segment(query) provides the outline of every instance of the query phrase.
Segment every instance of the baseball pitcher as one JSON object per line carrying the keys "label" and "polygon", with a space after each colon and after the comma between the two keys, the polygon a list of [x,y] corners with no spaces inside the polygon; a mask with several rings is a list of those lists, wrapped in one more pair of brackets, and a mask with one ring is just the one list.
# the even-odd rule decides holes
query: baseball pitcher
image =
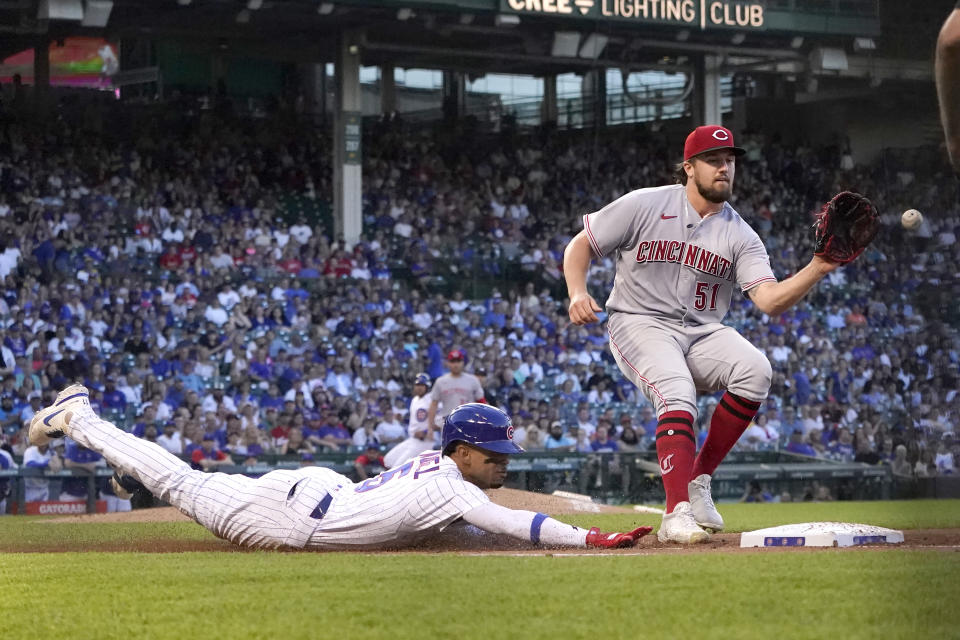
{"label": "baseball pitcher", "polygon": [[[648,398],[657,411],[656,446],[666,497],[666,510],[657,538],[664,542],[693,543],[709,540],[707,529],[719,532],[725,525],[711,498],[711,475],[750,423],[768,392],[772,375],[769,360],[734,329],[723,324],[735,285],[769,316],[788,310],[828,273],[859,255],[876,233],[876,213],[864,197],[846,192],[835,197],[821,212],[815,257],[792,277],[778,283],[760,238],[729,204],[736,170],[735,158],[745,152],[734,145],[733,134],[721,125],[698,126],[686,139],[682,163],[676,169],[679,184],[634,190],[583,219],[583,228],[566,247],[564,261],[571,323],[582,325],[597,321],[599,306],[586,289],[586,275],[592,257],[616,256],[614,288],[607,299],[609,346],[620,369]],[[706,440],[697,455],[695,429],[697,391],[726,390],[713,415]]]}

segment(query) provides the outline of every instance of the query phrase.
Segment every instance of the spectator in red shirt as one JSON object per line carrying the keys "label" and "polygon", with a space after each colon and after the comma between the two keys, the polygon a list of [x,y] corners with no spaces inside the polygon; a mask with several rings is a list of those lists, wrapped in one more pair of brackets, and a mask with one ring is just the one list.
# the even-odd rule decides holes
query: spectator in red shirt
{"label": "spectator in red shirt", "polygon": [[349,277],[354,266],[352,261],[345,251],[341,249],[335,252],[326,262],[324,270],[325,275],[333,274],[336,278]]}
{"label": "spectator in red shirt", "polygon": [[134,232],[136,236],[143,237],[148,237],[152,235],[152,225],[148,219],[142,219],[134,226]]}
{"label": "spectator in red shirt", "polygon": [[177,250],[176,246],[171,244],[167,246],[166,252],[159,257],[159,265],[163,268],[171,270],[176,270],[183,264],[183,260]]}
{"label": "spectator in red shirt", "polygon": [[224,452],[216,448],[215,443],[215,436],[210,433],[205,433],[202,439],[201,447],[193,451],[191,458],[193,468],[205,471],[209,471],[217,467],[227,465],[234,465],[233,460]]}
{"label": "spectator in red shirt", "polygon": [[303,267],[301,260],[291,251],[287,250],[284,255],[283,259],[277,264],[280,268],[289,273],[295,275],[301,271]]}
{"label": "spectator in red shirt", "polygon": [[356,458],[354,463],[354,467],[357,474],[358,480],[364,480],[371,476],[376,475],[386,470],[386,466],[378,444],[371,441],[366,445],[365,452]]}
{"label": "spectator in red shirt", "polygon": [[269,434],[273,441],[274,446],[280,446],[280,441],[288,439],[290,426],[286,421],[286,418],[280,421],[276,407],[268,407],[266,410],[268,424],[275,421],[275,425],[269,428]]}
{"label": "spectator in red shirt", "polygon": [[188,245],[185,243],[180,245],[178,252],[183,263],[192,263],[196,259],[197,255],[196,249],[192,246]]}
{"label": "spectator in red shirt", "polygon": [[860,306],[856,304],[852,304],[850,313],[846,317],[847,325],[867,325],[867,318],[863,313]]}

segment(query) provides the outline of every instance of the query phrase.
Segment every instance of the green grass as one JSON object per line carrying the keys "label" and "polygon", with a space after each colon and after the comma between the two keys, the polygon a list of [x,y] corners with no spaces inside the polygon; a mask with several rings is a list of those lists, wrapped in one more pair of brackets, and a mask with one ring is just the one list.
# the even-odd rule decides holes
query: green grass
{"label": "green grass", "polygon": [[156,523],[122,523],[53,522],[43,517],[0,517],[0,550],[14,548],[19,551],[48,550],[59,548],[82,550],[88,545],[117,544],[133,543],[146,538],[162,541],[200,541],[217,539],[200,525],[189,521]]}
{"label": "green grass", "polygon": [[4,611],[3,637],[9,639],[80,640],[86,638],[459,638],[701,638],[936,638],[955,637],[960,620],[956,603],[960,553],[908,551],[816,552],[563,557],[468,557],[452,555],[292,554],[261,552],[238,554],[202,553],[160,554],[0,554],[0,610]]}
{"label": "green grass", "polygon": [[[720,504],[719,508],[726,521],[728,532],[748,531],[782,524],[817,521],[841,521],[904,529],[960,528],[960,500],[916,500],[912,501],[757,504]],[[190,522],[160,523],[120,523],[53,522],[43,517],[2,517],[0,521],[0,550],[43,551],[58,548],[81,550],[109,545],[115,548],[128,544],[132,546],[144,538],[159,541],[190,541],[220,543],[213,536],[200,526]],[[640,525],[659,526],[660,516],[638,513],[634,514],[585,514],[561,516],[563,521],[585,527],[598,526],[607,530],[626,530]]]}
{"label": "green grass", "polygon": [[[417,638],[498,639],[505,638],[702,638],[933,638],[956,637],[960,624],[960,553],[938,550],[827,550],[720,553],[517,557],[444,554],[250,553],[0,553],[0,636],[5,640],[47,640],[187,638]],[[748,530],[792,522],[837,520],[902,528],[960,528],[960,500],[719,505],[732,531]],[[196,543],[202,549],[232,548],[193,523],[54,523],[44,518],[0,517],[0,549],[42,550],[116,548],[148,541]],[[659,517],[640,513],[563,516],[563,521],[612,529],[658,523]]]}

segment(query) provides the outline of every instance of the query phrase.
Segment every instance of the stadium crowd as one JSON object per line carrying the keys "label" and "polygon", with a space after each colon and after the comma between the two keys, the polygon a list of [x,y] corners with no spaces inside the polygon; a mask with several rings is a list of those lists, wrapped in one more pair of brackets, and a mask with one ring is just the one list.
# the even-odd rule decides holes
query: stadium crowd
{"label": "stadium crowd", "polygon": [[[618,372],[609,353],[604,325],[573,327],[566,317],[561,269],[563,248],[588,213],[633,188],[669,183],[680,142],[645,126],[608,136],[550,130],[483,135],[464,125],[420,132],[396,120],[371,125],[364,146],[364,237],[351,247],[315,218],[331,201],[330,138],[307,121],[276,114],[258,120],[177,106],[125,107],[118,104],[75,110],[43,126],[7,118],[0,130],[0,425],[5,449],[23,457],[29,418],[71,380],[83,381],[105,417],[206,467],[222,462],[250,463],[267,454],[297,455],[357,451],[369,462],[404,438],[413,377],[422,370],[435,379],[444,372],[447,351],[460,348],[484,387],[486,399],[511,413],[524,448],[590,452],[651,450],[656,420],[650,405]],[[737,295],[727,320],[767,354],[775,372],[770,398],[737,447],[891,466],[897,476],[953,474],[960,459],[957,312],[955,301],[960,248],[957,189],[938,150],[887,151],[871,165],[856,164],[842,143],[814,148],[748,133],[732,204],[765,240],[776,275],[785,278],[806,262],[812,249],[811,223],[820,203],[847,187],[872,197],[888,228],[858,261],[834,273],[792,311],[769,319]],[[589,282],[595,295],[608,292],[614,264],[606,257],[592,267]],[[923,210],[926,222],[912,235],[891,231],[907,207]],[[704,436],[716,398],[702,398],[698,430]]]}

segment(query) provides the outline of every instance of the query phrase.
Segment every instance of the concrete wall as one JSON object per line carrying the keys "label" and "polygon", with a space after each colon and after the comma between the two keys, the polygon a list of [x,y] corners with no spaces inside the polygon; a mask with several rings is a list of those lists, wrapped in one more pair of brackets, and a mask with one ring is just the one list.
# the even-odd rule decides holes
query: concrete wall
{"label": "concrete wall", "polygon": [[828,143],[849,138],[855,161],[859,163],[869,163],[885,148],[906,148],[939,143],[942,136],[939,126],[936,97],[932,86],[914,87],[881,87],[874,94],[841,100],[825,100],[795,104],[792,100],[754,99],[746,101],[746,124],[748,129],[780,134],[783,141],[788,144],[811,143]]}

